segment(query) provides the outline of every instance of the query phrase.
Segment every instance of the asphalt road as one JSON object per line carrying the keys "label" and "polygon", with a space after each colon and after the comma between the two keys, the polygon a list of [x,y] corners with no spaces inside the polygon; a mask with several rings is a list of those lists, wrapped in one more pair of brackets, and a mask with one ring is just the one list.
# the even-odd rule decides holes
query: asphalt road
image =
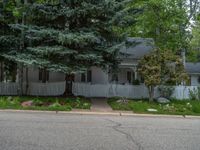
{"label": "asphalt road", "polygon": [[0,150],[200,150],[200,119],[174,118],[150,117],[136,117],[114,116],[77,115],[40,113],[24,113],[4,112],[0,112]]}

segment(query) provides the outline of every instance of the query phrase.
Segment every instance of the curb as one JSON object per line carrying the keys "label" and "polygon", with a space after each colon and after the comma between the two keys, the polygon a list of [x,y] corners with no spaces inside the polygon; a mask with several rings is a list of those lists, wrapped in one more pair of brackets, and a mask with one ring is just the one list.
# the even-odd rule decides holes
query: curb
{"label": "curb", "polygon": [[174,115],[152,114],[138,114],[134,113],[120,112],[103,112],[87,111],[56,111],[48,111],[32,110],[21,110],[5,109],[0,109],[0,112],[4,112],[23,113],[41,113],[58,114],[62,114],[79,115],[92,115],[113,116],[117,116],[134,117],[141,117],[162,118],[177,118],[194,119],[200,119],[200,116],[192,116],[188,115],[184,116],[180,115]]}

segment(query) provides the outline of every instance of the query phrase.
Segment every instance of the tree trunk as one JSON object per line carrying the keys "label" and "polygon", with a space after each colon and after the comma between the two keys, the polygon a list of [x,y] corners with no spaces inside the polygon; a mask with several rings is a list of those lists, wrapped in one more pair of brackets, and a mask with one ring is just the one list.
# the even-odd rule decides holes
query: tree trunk
{"label": "tree trunk", "polygon": [[26,96],[28,94],[29,84],[29,80],[28,71],[28,67],[26,67],[26,92],[25,90]]}
{"label": "tree trunk", "polygon": [[18,90],[18,94],[19,96],[23,95],[23,65],[20,63],[19,62],[17,71],[18,77],[18,84],[19,82]]}
{"label": "tree trunk", "polygon": [[72,90],[72,86],[74,79],[74,75],[72,74],[66,74],[65,77],[65,89],[64,96],[73,96]]}
{"label": "tree trunk", "polygon": [[153,102],[154,96],[154,86],[150,86],[148,87],[149,95],[149,102]]}
{"label": "tree trunk", "polygon": [[0,67],[1,71],[0,77],[1,75],[0,80],[2,83],[4,80],[4,63],[2,61],[0,64],[1,69]]}

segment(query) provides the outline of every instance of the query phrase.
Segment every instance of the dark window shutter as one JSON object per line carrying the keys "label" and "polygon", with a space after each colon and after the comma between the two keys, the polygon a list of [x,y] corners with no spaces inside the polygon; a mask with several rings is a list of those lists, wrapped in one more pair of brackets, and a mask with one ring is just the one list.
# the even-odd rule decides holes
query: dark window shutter
{"label": "dark window shutter", "polygon": [[90,70],[88,71],[87,72],[87,82],[92,82],[92,71]]}
{"label": "dark window shutter", "polygon": [[43,75],[42,71],[43,73],[42,69],[39,69],[39,81],[42,81],[42,73]]}
{"label": "dark window shutter", "polygon": [[131,72],[129,71],[127,71],[127,80],[130,84],[131,82]]}
{"label": "dark window shutter", "polygon": [[46,81],[49,81],[49,71],[46,70]]}
{"label": "dark window shutter", "polygon": [[85,82],[86,80],[86,78],[85,73],[82,73],[81,76],[81,82]]}

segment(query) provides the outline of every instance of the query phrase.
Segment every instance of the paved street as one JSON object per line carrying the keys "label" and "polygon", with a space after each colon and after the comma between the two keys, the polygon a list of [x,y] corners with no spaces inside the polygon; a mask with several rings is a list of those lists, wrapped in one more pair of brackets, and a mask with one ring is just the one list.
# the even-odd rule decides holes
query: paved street
{"label": "paved street", "polygon": [[114,116],[77,115],[46,113],[40,113],[0,112],[0,150],[200,150],[200,119],[174,118],[164,118],[158,117],[154,118],[150,117],[136,117]]}

